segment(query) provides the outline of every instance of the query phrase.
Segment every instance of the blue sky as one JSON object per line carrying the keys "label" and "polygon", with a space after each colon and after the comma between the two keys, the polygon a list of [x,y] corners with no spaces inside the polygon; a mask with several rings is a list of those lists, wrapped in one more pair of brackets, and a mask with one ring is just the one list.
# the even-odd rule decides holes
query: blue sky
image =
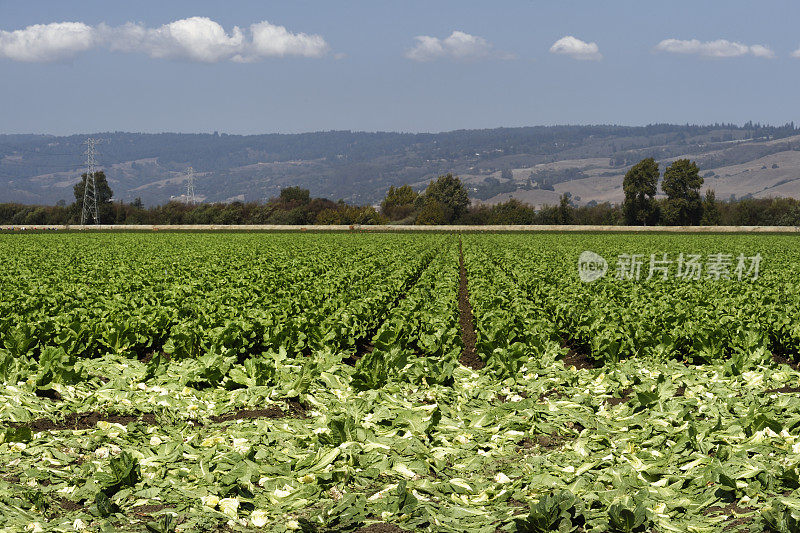
{"label": "blue sky", "polygon": [[739,0],[671,1],[630,0],[424,1],[149,1],[0,0],[0,133],[68,133],[110,131],[268,133],[344,129],[374,131],[444,131],[453,129],[552,124],[616,124],[742,122],[749,120],[771,123],[800,122],[797,89],[800,79],[800,9],[800,2],[785,0],[743,1]]}

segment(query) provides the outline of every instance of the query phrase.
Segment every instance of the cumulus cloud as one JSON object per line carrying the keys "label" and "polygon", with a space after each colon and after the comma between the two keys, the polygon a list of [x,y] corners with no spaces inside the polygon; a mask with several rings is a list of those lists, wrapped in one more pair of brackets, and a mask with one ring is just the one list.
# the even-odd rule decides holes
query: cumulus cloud
{"label": "cumulus cloud", "polygon": [[310,35],[303,33],[292,33],[282,26],[277,26],[265,21],[251,25],[250,30],[252,37],[252,41],[249,52],[254,58],[291,56],[316,57],[321,57],[329,51],[329,46],[321,35]]}
{"label": "cumulus cloud", "polygon": [[154,58],[181,59],[192,61],[212,63],[231,58],[242,50],[245,40],[242,30],[235,26],[229,35],[219,23],[204,17],[191,17],[166,24],[156,28],[147,28],[141,25],[130,23],[118,28],[100,28],[111,51],[143,52]]}
{"label": "cumulus cloud", "polygon": [[594,42],[589,43],[581,40],[573,36],[568,35],[560,39],[553,44],[550,49],[550,53],[567,55],[575,59],[582,60],[591,60],[596,61],[602,59],[602,55],[599,51],[598,45]]}
{"label": "cumulus cloud", "polygon": [[775,54],[773,50],[763,45],[750,45],[750,53],[756,57],[765,58],[774,58]]}
{"label": "cumulus cloud", "polygon": [[425,62],[440,59],[471,60],[484,59],[492,57],[508,59],[511,55],[495,51],[493,45],[483,38],[460,31],[453,31],[451,35],[443,39],[430,36],[419,36],[415,37],[417,45],[406,51],[405,57],[415,61]]}
{"label": "cumulus cloud", "polygon": [[21,30],[9,31],[0,31],[0,57],[22,62],[49,62],[69,59],[93,47],[96,43],[96,36],[93,27],[79,22],[62,22],[47,24],[36,24]]}
{"label": "cumulus cloud", "polygon": [[792,52],[791,56],[794,58],[800,58],[800,48],[798,48],[798,49],[793,52]]}
{"label": "cumulus cloud", "polygon": [[697,55],[709,58],[725,58],[738,57],[749,55],[761,58],[773,58],[775,55],[771,49],[763,45],[748,45],[723,39],[702,42],[696,39],[687,40],[671,39],[665,39],[656,45],[655,50],[672,53]]}
{"label": "cumulus cloud", "polygon": [[193,17],[179,20],[152,29],[137,23],[129,23],[116,27],[101,24],[95,27],[79,23],[56,23],[43,26],[37,25],[13,32],[0,32],[0,56],[20,61],[56,61],[71,57],[90,48],[102,46],[114,51],[144,53],[153,58],[184,60],[197,62],[214,63],[222,61],[251,62],[270,57],[321,57],[328,53],[330,47],[322,36],[291,32],[284,27],[264,21],[251,25],[246,31],[235,25],[229,33],[217,22],[206,17]]}

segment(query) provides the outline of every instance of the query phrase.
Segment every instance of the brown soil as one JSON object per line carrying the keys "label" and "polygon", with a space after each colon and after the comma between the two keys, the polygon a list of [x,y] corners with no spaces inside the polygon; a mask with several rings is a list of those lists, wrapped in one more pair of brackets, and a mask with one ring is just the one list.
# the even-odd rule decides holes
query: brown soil
{"label": "brown soil", "polygon": [[621,390],[619,398],[613,397],[605,400],[609,405],[614,406],[619,404],[624,403],[630,400],[630,396],[629,396],[632,391],[630,388],[628,388]]}
{"label": "brown soil", "polygon": [[763,392],[767,393],[796,393],[800,392],[800,387],[782,386],[784,387],[768,389]]}
{"label": "brown soil", "polygon": [[682,386],[679,386],[674,395],[674,397],[683,397],[685,394],[686,388],[684,385],[680,385]]}
{"label": "brown soil", "polygon": [[356,343],[355,352],[342,359],[342,362],[351,366],[355,366],[358,361],[367,354],[374,351],[374,344],[368,339],[371,339],[375,332],[367,338],[359,339]]}
{"label": "brown soil", "polygon": [[578,433],[582,432],[585,428],[581,423],[577,422],[567,422],[565,425],[567,428],[572,429],[578,432]]}
{"label": "brown soil", "polygon": [[157,421],[153,413],[147,413],[140,416],[130,415],[120,415],[103,413],[96,411],[79,413],[71,413],[67,415],[63,421],[54,421],[48,418],[40,418],[27,423],[15,422],[8,425],[12,427],[28,426],[33,431],[70,430],[81,430],[94,428],[99,421],[103,421],[125,425],[132,422],[141,422],[147,425],[156,425]]}
{"label": "brown soil", "polygon": [[285,415],[283,410],[275,406],[264,409],[240,409],[233,412],[211,417],[212,421],[217,423],[235,420],[248,420],[264,418],[283,418]]}
{"label": "brown soil", "polygon": [[147,504],[145,505],[141,505],[133,508],[134,514],[138,516],[148,516],[158,512],[168,507],[166,504]]}
{"label": "brown soil", "polygon": [[568,349],[568,353],[564,357],[562,361],[565,367],[575,366],[577,370],[584,369],[592,369],[597,368],[595,362],[591,359],[590,354],[582,350],[576,350],[576,348],[568,343],[566,343],[562,346]]}
{"label": "brown soil", "polygon": [[210,417],[213,422],[223,422],[237,420],[250,420],[266,418],[271,419],[288,417],[297,418],[306,418],[307,406],[295,399],[287,401],[288,407],[286,411],[276,406],[271,406],[264,409],[239,409],[232,412]]}
{"label": "brown soil", "polygon": [[797,362],[788,357],[784,355],[779,354],[772,352],[772,360],[779,364],[785,364],[792,368],[796,370],[800,370],[800,362]]}
{"label": "brown soil", "polygon": [[[753,509],[738,507],[735,502],[724,506],[714,506],[706,508],[702,513],[707,516],[728,516],[724,524],[722,531],[729,531],[743,525],[751,523],[755,517],[753,513]],[[739,516],[747,513],[751,513],[747,516]]]}
{"label": "brown soil", "polygon": [[55,507],[56,505],[62,513],[67,513],[79,510],[84,509],[84,506],[79,503],[67,499],[65,498],[57,497],[53,498]]}
{"label": "brown soil", "polygon": [[546,450],[553,450],[561,447],[566,439],[568,438],[561,435],[547,435],[539,434],[533,439],[526,437],[518,442],[518,446],[525,449],[530,449],[537,446]]}
{"label": "brown soil", "polygon": [[38,397],[46,398],[50,399],[54,401],[61,401],[62,397],[60,393],[53,389],[36,389],[35,394]]}
{"label": "brown soil", "polygon": [[744,508],[737,506],[735,502],[734,502],[724,506],[711,506],[705,509],[703,512],[704,515],[722,515],[743,514],[748,513],[753,511],[752,509]]}
{"label": "brown soil", "polygon": [[462,340],[464,344],[464,348],[458,362],[474,370],[479,370],[485,366],[484,362],[477,353],[476,346],[477,337],[474,328],[474,318],[469,298],[466,272],[464,264],[463,249],[459,241],[459,264],[460,278],[458,299],[459,311],[459,318]]}
{"label": "brown soil", "polygon": [[407,531],[395,525],[387,523],[377,523],[371,525],[362,527],[354,531],[353,533],[404,533]]}
{"label": "brown soil", "polygon": [[308,406],[297,399],[290,399],[286,402],[288,403],[290,415],[297,418],[305,418]]}
{"label": "brown soil", "polygon": [[[157,352],[157,350],[152,350],[152,351],[139,355],[138,358],[139,361],[146,364],[149,363]],[[161,349],[160,354],[164,360],[169,361],[171,358],[170,354],[168,354]]]}

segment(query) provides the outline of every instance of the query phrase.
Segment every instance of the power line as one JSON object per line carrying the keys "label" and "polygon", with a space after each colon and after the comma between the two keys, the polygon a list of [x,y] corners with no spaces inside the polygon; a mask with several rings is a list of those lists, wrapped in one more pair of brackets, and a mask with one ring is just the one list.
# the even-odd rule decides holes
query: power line
{"label": "power line", "polygon": [[194,205],[196,202],[195,192],[194,185],[194,174],[193,167],[187,167],[187,189],[186,200],[187,204]]}
{"label": "power line", "polygon": [[86,152],[87,160],[86,165],[87,169],[86,174],[86,179],[84,185],[84,193],[81,217],[81,225],[84,225],[90,218],[94,218],[94,223],[98,225],[99,221],[97,202],[97,192],[95,175],[96,173],[96,145],[102,142],[98,139],[92,138],[88,138],[86,141],[87,148]]}

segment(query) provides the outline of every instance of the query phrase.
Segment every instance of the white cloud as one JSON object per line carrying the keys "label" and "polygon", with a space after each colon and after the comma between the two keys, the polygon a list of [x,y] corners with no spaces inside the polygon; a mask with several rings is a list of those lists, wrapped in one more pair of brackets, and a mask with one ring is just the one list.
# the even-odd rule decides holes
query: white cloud
{"label": "white cloud", "polygon": [[245,41],[242,30],[235,26],[229,35],[219,23],[204,17],[191,17],[166,24],[156,28],[147,28],[139,24],[130,23],[118,28],[101,28],[110,50],[130,52],[143,52],[154,58],[176,59],[212,63],[231,58],[241,52]]}
{"label": "white cloud", "polygon": [[793,52],[792,52],[791,56],[794,58],[800,58],[800,48],[798,48],[798,49]]}
{"label": "white cloud", "polygon": [[602,55],[599,51],[598,45],[594,42],[588,43],[572,36],[564,36],[553,44],[550,49],[550,53],[567,55],[579,60],[592,60],[596,61],[602,59]]}
{"label": "white cloud", "polygon": [[291,32],[284,27],[264,21],[251,25],[248,32],[235,25],[229,33],[217,22],[205,17],[193,17],[175,21],[156,28],[149,28],[139,23],[128,23],[118,27],[113,27],[103,24],[93,27],[80,23],[55,23],[44,26],[38,25],[13,32],[0,32],[0,56],[19,61],[55,61],[72,57],[93,47],[104,46],[113,51],[145,53],[153,58],[175,59],[209,63],[224,61],[251,62],[270,57],[298,56],[303,57],[321,57],[328,53],[329,47],[323,36]]}
{"label": "white cloud", "polygon": [[671,39],[665,39],[656,45],[655,49],[658,51],[683,54],[691,54],[709,58],[723,58],[740,57],[746,55],[750,55],[761,58],[773,58],[775,55],[771,49],[763,45],[748,45],[736,42],[732,42],[724,39],[702,42],[696,39],[687,40]]}
{"label": "white cloud", "polygon": [[0,58],[7,58],[15,61],[32,62],[49,62],[69,59],[84,51],[88,50],[96,44],[95,34],[92,27],[79,22],[62,22],[58,23],[31,25],[22,30],[10,31],[0,31]]}
{"label": "white cloud", "polygon": [[482,59],[496,57],[503,59],[509,59],[511,55],[494,51],[493,45],[483,38],[460,31],[453,31],[449,37],[442,39],[430,36],[416,36],[417,45],[406,51],[405,57],[412,60],[424,62],[440,59],[471,60]]}
{"label": "white cloud", "polygon": [[321,57],[329,51],[329,46],[321,35],[310,35],[303,33],[291,33],[285,27],[274,25],[265,21],[251,25],[250,30],[252,37],[249,53],[253,58],[270,57],[297,56],[308,57]]}
{"label": "white cloud", "polygon": [[756,57],[765,58],[771,59],[775,57],[775,53],[769,48],[763,45],[750,45],[750,53]]}

